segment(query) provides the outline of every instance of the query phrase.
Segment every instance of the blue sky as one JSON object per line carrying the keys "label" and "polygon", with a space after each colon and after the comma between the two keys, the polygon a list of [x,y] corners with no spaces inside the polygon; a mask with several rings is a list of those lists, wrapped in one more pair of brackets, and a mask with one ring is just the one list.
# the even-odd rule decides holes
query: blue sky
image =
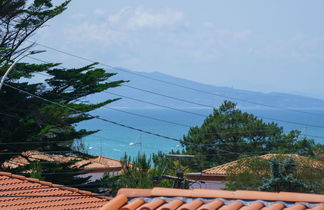
{"label": "blue sky", "polygon": [[[73,0],[66,12],[51,21],[32,39],[42,43],[66,51],[106,63],[138,71],[151,72],[156,71],[208,84],[265,92],[280,92],[293,93],[316,97],[324,99],[324,86],[322,81],[324,77],[324,28],[322,24],[324,17],[324,1],[318,0],[307,1],[289,0],[282,1],[238,0],[205,0],[201,1],[187,0],[79,0]],[[61,62],[66,65],[77,66],[87,64],[79,60],[61,54],[48,51],[46,54],[38,56],[50,61]]]}

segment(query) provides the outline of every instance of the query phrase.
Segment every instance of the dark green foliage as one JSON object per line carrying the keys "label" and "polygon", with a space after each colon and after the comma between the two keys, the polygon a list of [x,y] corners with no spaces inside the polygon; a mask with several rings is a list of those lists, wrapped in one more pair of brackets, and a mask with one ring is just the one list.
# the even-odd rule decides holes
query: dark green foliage
{"label": "dark green foliage", "polygon": [[[11,152],[22,152],[30,149],[42,151],[70,150],[69,149],[74,139],[79,139],[96,131],[77,130],[74,125],[84,120],[93,119],[90,116],[51,104],[4,86],[3,91],[0,92],[0,111],[7,114],[1,116],[0,121],[1,128],[0,137],[0,143],[10,143],[6,145],[0,144],[0,151]],[[14,75],[31,75],[33,69],[42,69],[43,72],[51,76],[50,78],[45,80],[46,84],[42,83],[31,84],[13,79],[9,79],[6,83],[55,102],[68,105],[70,107],[84,112],[88,112],[94,110],[114,101],[115,99],[109,99],[97,104],[86,104],[79,101],[82,98],[109,88],[116,87],[124,81],[106,82],[113,74],[107,73],[102,69],[96,68],[92,65],[76,69],[62,69],[53,64],[42,65],[35,68],[35,65],[23,64],[19,64],[16,69]],[[8,159],[12,154],[1,156],[0,161]],[[9,144],[15,142],[25,142],[21,144]]]}
{"label": "dark green foliage", "polygon": [[303,183],[303,181],[294,177],[293,173],[297,170],[295,161],[291,158],[287,158],[282,165],[280,168],[280,164],[277,159],[272,159],[271,162],[271,167],[272,177],[269,179],[264,181],[264,183],[259,189],[262,191],[281,192],[279,191],[290,192],[315,192],[311,188],[311,186],[309,186]]}
{"label": "dark green foliage", "polygon": [[[53,151],[65,151],[69,154],[83,155],[78,151],[74,151],[71,147],[74,140],[82,138],[97,131],[78,130],[75,125],[80,122],[94,118],[89,115],[58,106],[39,99],[13,89],[4,85],[0,93],[0,154],[0,165],[6,160],[27,150],[37,150],[46,153]],[[61,67],[58,63],[38,64],[18,63],[6,79],[5,83],[12,86],[47,99],[87,113],[119,99],[102,98],[102,102],[95,104],[89,104],[84,102],[87,96],[101,92],[107,89],[119,86],[123,81],[108,81],[116,74],[108,73],[103,69],[96,67],[96,63],[79,68],[68,69]],[[64,1],[59,6],[54,6],[52,0],[0,0],[0,75],[1,77],[15,60],[23,55],[34,46],[27,39],[50,19],[60,14],[65,10],[71,0]],[[69,170],[63,163],[49,163],[45,165],[38,163],[33,165],[34,169],[32,176],[59,183],[74,184],[83,182],[88,179],[76,179],[73,173],[68,173],[63,176],[59,175],[47,176],[46,172],[54,173]],[[47,80],[39,79],[39,73],[46,76]]]}
{"label": "dark green foliage", "polygon": [[[122,165],[123,170],[119,176],[111,177],[107,173],[104,178],[96,183],[105,183],[102,185],[106,187],[102,188],[110,194],[116,194],[119,188],[142,188],[165,187],[173,187],[173,181],[168,179],[162,179],[162,175],[167,175],[174,174],[176,169],[176,163],[171,159],[167,158],[164,154],[159,152],[158,154],[153,154],[153,156],[149,158],[144,154],[138,154],[137,157],[132,160],[131,157],[125,154],[121,159]],[[109,182],[109,184],[106,183]]]}
{"label": "dark green foliage", "polygon": [[269,159],[263,159],[260,157],[245,157],[241,158],[234,164],[226,170],[227,177],[226,180],[226,189],[229,190],[261,190],[260,189],[268,191],[288,191],[307,192],[324,193],[324,178],[323,180],[324,161],[319,159],[302,156],[279,154],[281,155],[272,155],[273,157]]}
{"label": "dark green foliage", "polygon": [[[50,161],[43,161],[41,162],[35,161],[24,167],[20,167],[10,171],[13,173],[17,173],[25,175],[30,177],[48,181],[56,184],[67,185],[74,185],[83,184],[86,182],[88,182],[90,177],[85,174],[85,172],[81,172],[79,168],[71,168],[70,166],[77,161],[72,161],[61,163]],[[78,188],[82,188],[82,186],[75,186]]]}
{"label": "dark green foliage", "polygon": [[66,8],[70,1],[70,0],[64,2],[60,5],[56,6],[53,5],[51,0],[36,0],[32,1],[24,0],[0,0],[0,73],[3,66],[8,64],[13,59],[14,59],[33,45],[29,43],[26,43],[26,39],[34,33],[38,29],[41,27],[49,20],[63,12]]}
{"label": "dark green foliage", "polygon": [[183,139],[181,143],[185,147],[186,153],[196,155],[196,160],[204,169],[238,159],[240,156],[256,154],[265,154],[270,152],[275,153],[295,153],[303,155],[313,155],[316,148],[315,141],[300,137],[300,132],[295,130],[291,131],[287,135],[283,133],[283,128],[274,123],[267,123],[253,115],[242,111],[236,108],[236,104],[226,100],[218,109],[214,109],[214,113],[208,116],[200,127],[192,127]]}

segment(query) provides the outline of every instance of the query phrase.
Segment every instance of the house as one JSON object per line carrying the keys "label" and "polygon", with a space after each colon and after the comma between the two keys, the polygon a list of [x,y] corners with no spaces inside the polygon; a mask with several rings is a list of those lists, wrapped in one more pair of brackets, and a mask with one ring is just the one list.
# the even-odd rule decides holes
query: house
{"label": "house", "polygon": [[66,156],[54,154],[47,154],[43,152],[31,150],[23,152],[19,155],[15,156],[8,160],[4,162],[1,166],[2,169],[12,169],[20,167],[25,166],[34,161],[47,161],[64,163],[72,161],[75,162],[69,166],[72,168],[78,168],[88,173],[80,176],[91,176],[90,181],[94,181],[98,179],[102,178],[105,172],[109,172],[111,176],[118,175],[121,170],[122,170],[122,166],[121,161],[105,157],[99,156],[87,159],[75,156]]}
{"label": "house", "polygon": [[277,193],[269,192],[247,191],[229,191],[217,190],[195,189],[188,190],[180,189],[158,188],[154,188],[152,189],[120,189],[117,196],[104,205],[100,210],[154,210],[208,210],[261,210],[304,210],[308,209],[313,210],[324,210],[324,195],[314,194],[295,193],[283,192]]}
{"label": "house", "polygon": [[[324,169],[324,162],[319,160],[314,160],[307,157],[294,154],[268,154],[255,157],[250,157],[239,160],[234,161],[204,170],[200,173],[190,173],[186,174],[187,178],[195,180],[203,181],[203,183],[196,183],[192,185],[192,188],[216,189],[221,189],[225,187],[226,178],[230,175],[229,172],[233,167],[236,171],[232,171],[232,174],[239,173],[243,170],[247,169],[249,163],[254,159],[263,160],[267,161],[273,159],[273,158],[284,159],[289,157],[295,160],[298,166],[307,167]],[[243,160],[247,164],[243,164],[243,167],[239,168],[235,168],[240,162],[241,164]]]}
{"label": "house", "polygon": [[112,199],[111,197],[103,196],[86,191],[83,191],[78,189],[55,184],[49,182],[41,181],[37,179],[30,178],[5,172],[0,172],[0,209],[9,210],[16,209],[14,210],[22,209],[20,210],[37,209],[68,209],[72,210],[81,209],[99,209]]}
{"label": "house", "polygon": [[67,209],[73,210],[80,209],[121,210],[153,210],[157,209],[162,210],[207,210],[211,209],[230,210],[236,210],[259,209],[268,210],[272,209],[281,210],[304,210],[308,209],[313,210],[324,210],[324,195],[314,194],[279,192],[281,193],[250,191],[231,191],[217,190],[195,189],[188,190],[182,189],[163,188],[143,189],[120,189],[114,198],[55,184],[5,172],[0,172],[0,209],[12,210],[45,209],[56,209],[54,210]]}

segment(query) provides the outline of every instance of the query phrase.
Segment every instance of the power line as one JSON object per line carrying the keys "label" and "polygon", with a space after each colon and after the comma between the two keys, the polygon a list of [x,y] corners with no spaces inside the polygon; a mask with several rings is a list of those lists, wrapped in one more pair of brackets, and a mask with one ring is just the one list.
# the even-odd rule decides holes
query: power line
{"label": "power line", "polygon": [[166,123],[175,125],[189,128],[192,127],[192,126],[179,123],[174,122],[161,119],[148,116],[140,114],[130,112],[123,110],[113,108],[109,107],[102,107],[100,108],[106,109],[110,109],[115,111],[124,113],[140,117],[153,120]]}
{"label": "power line", "polygon": [[12,86],[7,84],[4,84],[4,85],[13,89],[24,93],[39,99],[55,105],[71,110],[78,113],[84,114],[93,118],[94,118],[119,126],[134,130],[151,135],[175,141],[180,141],[180,140],[175,138],[155,133],[141,129],[137,128],[110,120],[103,118],[99,116],[95,116],[81,111],[70,107],[56,102],[51,101],[40,96],[30,93],[26,91]]}
{"label": "power line", "polygon": [[285,108],[283,107],[265,104],[251,101],[244,99],[233,97],[228,96],[207,91],[182,85],[172,82],[163,80],[148,76],[121,68],[117,68],[111,65],[100,62],[80,56],[60,50],[57,49],[49,46],[28,40],[26,41],[28,41],[45,48],[50,49],[57,52],[73,57],[93,63],[97,63],[110,68],[131,74],[148,79],[155,81],[156,81],[174,86],[192,90],[198,92],[207,94],[212,95],[223,98],[227,98],[233,100],[239,101],[247,103],[266,107],[271,108],[280,109],[289,111],[294,112],[307,114],[315,116],[319,115],[324,116],[324,114],[320,113],[315,113],[298,110]]}
{"label": "power line", "polygon": [[[324,169],[322,168],[318,168],[306,166],[300,165],[296,165],[296,167],[299,167],[308,169],[312,169],[322,171],[324,171]],[[239,155],[244,155],[244,153],[241,153],[229,151],[217,148],[214,149],[227,153]],[[260,157],[246,157],[249,158],[254,158],[270,162],[272,162],[272,160],[267,159]],[[282,164],[284,163],[280,163],[278,164]]]}
{"label": "power line", "polygon": [[[136,178],[130,179],[115,180],[107,181],[100,181],[98,182],[81,184],[69,185],[50,186],[46,187],[37,187],[21,189],[12,189],[0,190],[0,192],[24,191],[33,190],[39,190],[48,189],[59,188],[59,189],[67,187],[81,187],[96,186],[100,186],[105,184],[109,184],[127,182],[131,182],[145,180],[157,180],[161,179],[161,176],[155,176],[153,177],[146,177],[140,178],[134,179]],[[103,194],[99,194],[102,196],[103,196]]]}
{"label": "power line", "polygon": [[0,116],[1,115],[13,118],[19,118],[16,116],[12,115],[0,112]]}
{"label": "power line", "polygon": [[[106,91],[102,91],[104,92],[121,97],[128,98],[128,99],[144,103],[152,105],[169,109],[177,111],[195,115],[203,117],[207,117],[207,115],[205,115],[193,112],[183,110],[167,106],[154,103],[147,101],[126,96],[119,94],[113,93]],[[320,128],[324,128],[324,126],[305,123],[296,122],[292,121],[284,120],[268,117],[263,116],[259,115],[254,115],[260,118],[266,119],[268,120],[280,122],[284,123],[293,124],[301,126],[313,127]],[[169,96],[151,91],[146,90],[127,85],[121,85],[124,86],[129,87],[142,91],[147,92],[158,95],[176,100],[185,102],[198,105],[197,104],[197,103],[184,99],[180,99],[176,97]],[[212,106],[204,104],[198,104],[207,107],[212,108]],[[48,62],[38,59],[34,58],[33,59],[46,63],[48,63]],[[295,111],[299,111],[297,110],[292,110]]]}
{"label": "power line", "polygon": [[[45,153],[59,154],[64,153],[70,153],[68,152],[73,153],[76,151],[68,150],[70,151],[41,151]],[[21,153],[18,152],[1,152],[0,155],[19,155],[23,153],[19,152]]]}
{"label": "power line", "polygon": [[[154,103],[138,99],[134,98],[119,94],[114,93],[107,91],[102,91],[116,96],[127,98],[132,100],[137,101],[144,103],[153,105],[170,109],[182,112],[199,116],[204,117],[208,117],[208,115],[198,114],[198,113],[186,111],[174,108],[167,106]],[[311,127],[322,128],[324,129],[324,126],[318,125],[309,124],[305,123],[301,123],[292,121],[278,119],[274,118],[266,117],[258,115],[258,117],[269,120],[286,123],[298,125]]]}
{"label": "power line", "polygon": [[113,95],[125,98],[136,101],[141,102],[143,103],[152,105],[165,108],[173,110],[180,112],[181,112],[194,115],[202,117],[207,117],[207,115],[205,115],[193,112],[183,110],[171,107],[164,105],[158,104],[151,102],[139,99],[134,98],[127,96],[119,94],[113,93],[108,91],[104,91],[102,92],[108,93],[112,95]]}
{"label": "power line", "polygon": [[0,195],[0,198],[28,198],[32,197],[30,198],[37,197],[97,197],[110,196],[112,195],[106,194],[91,195],[86,194],[74,195],[69,195],[55,194],[57,195],[53,194],[55,195]]}
{"label": "power line", "polygon": [[133,89],[139,90],[140,91],[145,92],[156,95],[171,99],[187,103],[200,106],[211,108],[214,108],[214,106],[198,103],[184,99],[180,98],[167,95],[159,93],[153,91],[147,90],[140,88],[135,87],[133,86],[122,84],[121,86],[127,87]]}

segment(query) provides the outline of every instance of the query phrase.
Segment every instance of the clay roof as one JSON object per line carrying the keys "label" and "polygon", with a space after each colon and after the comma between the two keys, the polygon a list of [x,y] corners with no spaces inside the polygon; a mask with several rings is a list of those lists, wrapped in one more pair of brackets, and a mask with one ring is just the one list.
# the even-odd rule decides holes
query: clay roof
{"label": "clay roof", "polygon": [[161,210],[217,210],[215,209],[224,210],[261,210],[259,209],[268,210],[283,210],[303,210],[307,209],[318,210],[324,210],[324,195],[314,194],[294,193],[282,192],[278,193],[251,191],[234,191],[212,190],[198,189],[190,190],[166,188],[154,188],[152,189],[121,189],[118,191],[118,195],[101,208],[101,210],[154,210],[154,209]]}
{"label": "clay roof", "polygon": [[[304,166],[324,169],[323,167],[324,167],[323,163],[320,163],[320,161],[313,160],[307,157],[302,156],[294,154],[268,154],[256,157],[252,157],[244,159],[244,160],[248,161],[252,158],[257,158],[261,160],[269,160],[278,157],[278,158],[283,157],[285,158],[290,157],[294,159],[298,165]],[[222,176],[226,176],[229,168],[234,167],[239,163],[239,159],[228,163],[204,170],[202,174],[209,174]]]}
{"label": "clay roof", "polygon": [[30,162],[35,161],[52,161],[59,162],[63,163],[71,161],[78,161],[71,165],[71,168],[90,169],[100,169],[112,167],[121,167],[121,162],[113,159],[100,156],[98,156],[94,158],[89,159],[85,159],[80,157],[72,156],[66,156],[54,154],[48,154],[38,151],[31,151],[33,150],[24,152],[20,155],[15,156],[8,160],[3,163],[1,167],[7,169],[7,168],[12,169],[22,166],[28,165]]}
{"label": "clay roof", "polygon": [[120,167],[122,166],[120,161],[113,159],[101,156],[98,156],[98,157],[86,160],[82,160],[75,163],[73,166],[78,168],[89,169],[101,168],[112,167]]}
{"label": "clay roof", "polygon": [[22,210],[34,209],[99,209],[111,199],[110,197],[102,196],[90,192],[55,184],[49,182],[41,181],[37,179],[30,178],[5,172],[0,172],[0,209],[4,209],[8,210],[15,209],[24,209]]}

